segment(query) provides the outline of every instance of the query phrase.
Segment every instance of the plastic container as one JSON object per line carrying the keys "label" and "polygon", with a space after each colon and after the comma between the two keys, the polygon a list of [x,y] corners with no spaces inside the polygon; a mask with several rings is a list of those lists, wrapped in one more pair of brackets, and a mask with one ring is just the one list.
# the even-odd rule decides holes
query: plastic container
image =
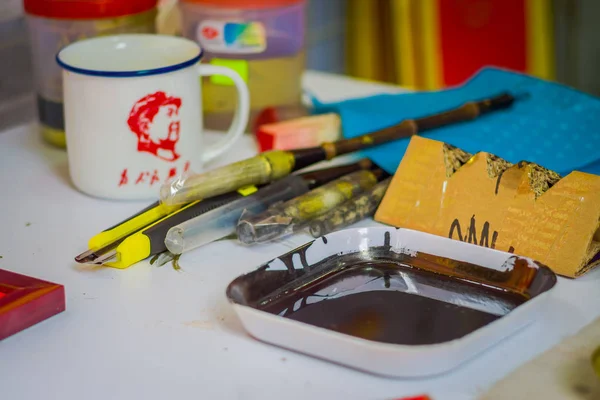
{"label": "plastic container", "polygon": [[[248,127],[253,126],[257,115],[264,107],[301,104],[301,78],[305,65],[305,0],[181,0],[182,22],[183,35],[198,42],[206,52],[204,62],[227,66],[237,71],[246,81],[250,90],[251,114]],[[223,130],[230,124],[235,104],[235,92],[231,82],[217,77],[203,78],[203,108],[205,128]]]}
{"label": "plastic container", "polygon": [[17,125],[28,122],[35,117],[32,75],[31,57],[23,7],[22,0],[1,0],[0,5],[0,61],[0,99],[0,131],[5,130]]}
{"label": "plastic container", "polygon": [[238,277],[229,284],[226,293],[230,303],[250,335],[258,340],[359,370],[388,377],[417,378],[442,374],[456,369],[502,340],[524,328],[541,315],[552,303],[551,295],[557,280],[556,276],[548,267],[528,258],[422,232],[392,227],[363,227],[335,232],[309,242],[260,266],[254,271]]}
{"label": "plastic container", "polygon": [[60,147],[66,147],[64,128],[62,88],[62,72],[55,60],[56,54],[65,46],[75,41],[96,36],[123,33],[154,33],[157,10],[157,0],[24,0],[24,4],[31,41],[32,54],[37,96],[38,116],[42,135],[46,141]]}

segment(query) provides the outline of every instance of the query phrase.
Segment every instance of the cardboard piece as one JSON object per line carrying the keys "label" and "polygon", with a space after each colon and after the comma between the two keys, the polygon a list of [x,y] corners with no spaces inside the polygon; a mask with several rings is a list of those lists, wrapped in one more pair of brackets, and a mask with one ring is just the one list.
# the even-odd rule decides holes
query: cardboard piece
{"label": "cardboard piece", "polygon": [[600,239],[599,225],[600,213],[600,176],[575,171],[562,178],[553,172],[533,163],[522,162],[513,165],[491,154],[483,152],[472,155],[441,142],[414,136],[375,215],[375,220],[394,226],[418,230],[532,258],[550,267],[555,273],[569,277],[578,277],[599,263]]}

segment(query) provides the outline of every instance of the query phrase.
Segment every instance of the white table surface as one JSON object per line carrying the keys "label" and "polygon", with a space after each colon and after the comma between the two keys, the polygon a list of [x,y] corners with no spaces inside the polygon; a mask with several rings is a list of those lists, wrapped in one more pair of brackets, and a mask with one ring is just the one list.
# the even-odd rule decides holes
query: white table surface
{"label": "white table surface", "polygon": [[[32,123],[0,133],[0,256],[0,268],[14,271],[65,285],[68,306],[65,312],[0,342],[0,398],[15,399],[213,399],[388,399],[428,392],[434,399],[473,399],[518,366],[582,328],[600,314],[600,271],[596,270],[577,280],[559,279],[554,295],[552,312],[540,316],[535,323],[451,373],[431,378],[404,380],[377,377],[269,345],[249,337],[232,311],[224,295],[225,286],[236,277],[310,239],[306,236],[297,236],[285,242],[246,249],[230,241],[216,242],[184,255],[181,260],[183,271],[177,272],[168,265],[159,268],[143,261],[126,270],[80,266],[72,258],[84,250],[89,237],[145,206],[147,202],[114,202],[92,198],[78,192],[69,183],[66,152],[44,145]],[[394,92],[400,89],[310,71],[306,75],[305,86],[326,101],[381,92]],[[218,162],[223,164],[250,156],[256,151],[253,141],[248,137],[239,143],[234,153]],[[358,225],[374,225],[373,221],[363,221]]]}

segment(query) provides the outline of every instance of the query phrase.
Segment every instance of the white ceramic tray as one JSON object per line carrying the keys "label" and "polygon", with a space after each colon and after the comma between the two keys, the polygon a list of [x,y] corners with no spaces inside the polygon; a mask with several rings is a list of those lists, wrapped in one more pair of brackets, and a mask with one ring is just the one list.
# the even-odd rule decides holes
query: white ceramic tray
{"label": "white ceramic tray", "polygon": [[[443,373],[456,367],[530,323],[539,314],[556,282],[556,277],[549,268],[527,258],[412,230],[378,227],[343,230],[312,241],[234,280],[227,288],[227,296],[247,331],[259,340],[367,372],[394,377],[417,377]],[[390,309],[384,317],[373,304],[364,305],[370,309],[356,312],[367,316],[346,330],[336,323],[328,326],[294,320],[297,314],[317,305],[330,308],[343,297],[345,302],[363,293],[400,296],[403,303],[417,301],[424,311],[416,312],[412,305]],[[393,325],[402,337],[406,332],[409,344],[398,344],[382,338],[381,332]],[[324,317],[346,318],[342,312],[325,309],[312,314]],[[422,257],[431,259],[448,258],[432,269],[428,261],[414,263]],[[489,321],[472,327],[473,321],[483,316]],[[455,314],[445,314],[447,309]]]}

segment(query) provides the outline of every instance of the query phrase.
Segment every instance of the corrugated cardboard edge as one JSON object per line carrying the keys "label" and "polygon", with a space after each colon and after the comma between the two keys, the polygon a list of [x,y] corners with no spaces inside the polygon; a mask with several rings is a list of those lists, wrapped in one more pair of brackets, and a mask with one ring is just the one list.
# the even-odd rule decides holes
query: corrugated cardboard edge
{"label": "corrugated cardboard edge", "polygon": [[557,181],[552,172],[536,165],[525,162],[510,166],[506,163],[497,177],[490,176],[490,162],[494,162],[494,156],[487,153],[477,153],[448,177],[447,153],[448,147],[444,143],[416,136],[412,140],[385,196],[375,215],[375,220],[391,225],[413,229],[470,242],[529,257],[549,266],[558,274],[570,277],[580,276],[597,265],[600,261],[593,259],[600,247],[600,242],[594,240],[600,216],[600,177],[576,171]]}

